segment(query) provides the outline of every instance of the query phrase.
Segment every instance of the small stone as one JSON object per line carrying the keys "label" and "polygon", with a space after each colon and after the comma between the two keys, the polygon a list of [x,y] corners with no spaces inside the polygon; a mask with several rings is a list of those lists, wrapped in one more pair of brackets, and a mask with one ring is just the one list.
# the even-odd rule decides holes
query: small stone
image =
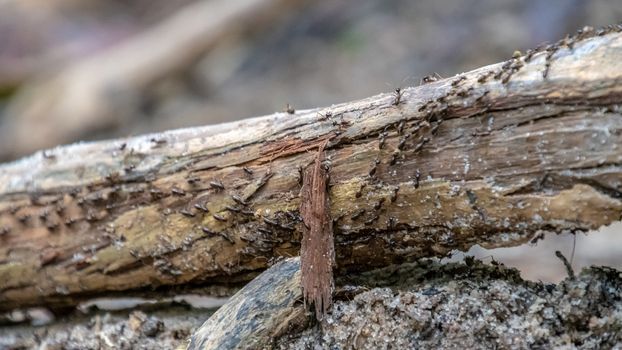
{"label": "small stone", "polygon": [[143,324],[141,329],[142,333],[148,337],[156,337],[164,328],[164,323],[160,320],[154,317],[149,317]]}

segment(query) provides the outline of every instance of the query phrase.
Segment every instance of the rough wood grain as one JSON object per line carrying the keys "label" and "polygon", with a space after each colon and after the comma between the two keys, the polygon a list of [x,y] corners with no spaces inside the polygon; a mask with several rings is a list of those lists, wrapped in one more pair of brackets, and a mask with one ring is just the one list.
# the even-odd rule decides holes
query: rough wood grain
{"label": "rough wood grain", "polygon": [[266,348],[278,337],[293,329],[301,328],[307,324],[307,320],[304,308],[301,303],[302,295],[300,288],[301,277],[300,266],[300,258],[291,258],[278,263],[260,275],[236,294],[222,307],[215,313],[194,333],[188,346],[188,350],[209,349],[261,349]]}
{"label": "rough wood grain", "polygon": [[587,32],[523,56],[430,84],[321,109],[278,114],[226,124],[180,130],[119,140],[72,145],[41,152],[16,162],[0,166],[0,310],[39,304],[54,306],[70,305],[92,296],[120,292],[124,294],[174,290],[182,285],[227,286],[251,280],[274,256],[296,256],[300,248],[300,167],[311,163],[318,145],[333,137],[325,149],[331,165],[330,199],[335,235],[336,274],[429,256],[439,256],[477,244],[490,247],[517,245],[529,241],[536,233],[593,229],[620,219],[622,212],[622,37],[617,26],[602,32]]}

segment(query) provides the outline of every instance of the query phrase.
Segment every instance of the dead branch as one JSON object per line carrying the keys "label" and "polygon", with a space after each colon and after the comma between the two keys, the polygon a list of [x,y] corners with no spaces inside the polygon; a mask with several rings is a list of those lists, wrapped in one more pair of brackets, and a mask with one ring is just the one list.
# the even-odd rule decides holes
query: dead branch
{"label": "dead branch", "polygon": [[317,147],[328,140],[325,158],[331,162],[330,195],[337,274],[430,256],[443,256],[455,249],[465,250],[476,243],[489,248],[524,244],[541,232],[594,229],[622,218],[622,115],[622,35],[618,26],[607,30],[587,32],[517,58],[444,80],[323,109],[283,113],[232,123],[110,141],[63,146],[0,167],[0,310],[42,304],[53,306],[71,305],[84,298],[117,292],[126,294],[173,290],[181,286],[229,286],[250,280],[274,257],[299,255],[302,225],[299,214],[301,169],[313,161]]}

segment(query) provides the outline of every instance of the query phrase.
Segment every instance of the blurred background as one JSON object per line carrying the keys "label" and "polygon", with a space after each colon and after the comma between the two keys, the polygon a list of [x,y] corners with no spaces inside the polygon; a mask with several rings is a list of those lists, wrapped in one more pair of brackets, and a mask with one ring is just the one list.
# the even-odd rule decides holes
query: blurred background
{"label": "blurred background", "polygon": [[510,58],[514,50],[526,50],[544,42],[552,42],[586,25],[599,26],[616,23],[622,19],[622,3],[618,0],[471,0],[459,1],[359,0],[355,1],[333,0],[319,2],[304,0],[123,0],[100,1],[88,0],[0,0],[0,162],[15,159],[40,149],[78,141],[117,137],[176,128],[223,122],[281,111],[288,102],[298,109],[324,106],[390,91],[396,87],[418,85],[421,78],[435,72],[445,77]]}
{"label": "blurred background", "polygon": [[[281,111],[287,103],[298,109],[325,106],[389,91],[399,86],[418,85],[421,77],[434,73],[446,77],[509,58],[515,50],[524,51],[544,42],[552,42],[586,25],[597,27],[620,22],[622,18],[622,2],[618,0],[462,0],[411,1],[407,0],[329,0],[320,2],[304,0],[123,0],[96,1],[92,0],[0,0],[0,163],[13,160],[38,150],[72,142],[126,136],[175,128],[219,123]],[[577,248],[577,255],[587,245],[585,236],[581,236]],[[547,264],[561,266],[549,248],[546,253],[552,258]],[[589,248],[598,258],[604,257],[601,250]],[[607,229],[612,234],[622,230],[618,225]],[[524,261],[524,253],[509,253]]]}

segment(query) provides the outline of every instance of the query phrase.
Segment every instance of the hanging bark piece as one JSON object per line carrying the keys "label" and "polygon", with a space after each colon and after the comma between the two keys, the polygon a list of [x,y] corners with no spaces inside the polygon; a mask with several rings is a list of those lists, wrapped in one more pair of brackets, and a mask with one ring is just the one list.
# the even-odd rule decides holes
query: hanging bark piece
{"label": "hanging bark piece", "polygon": [[301,201],[300,212],[303,219],[303,238],[301,244],[301,283],[305,305],[314,304],[316,317],[319,321],[327,312],[332,304],[332,294],[334,290],[333,269],[335,262],[332,223],[330,215],[330,206],[327,188],[329,179],[328,168],[323,162],[325,158],[324,149],[329,140],[319,146],[314,165],[305,171],[301,193]]}

